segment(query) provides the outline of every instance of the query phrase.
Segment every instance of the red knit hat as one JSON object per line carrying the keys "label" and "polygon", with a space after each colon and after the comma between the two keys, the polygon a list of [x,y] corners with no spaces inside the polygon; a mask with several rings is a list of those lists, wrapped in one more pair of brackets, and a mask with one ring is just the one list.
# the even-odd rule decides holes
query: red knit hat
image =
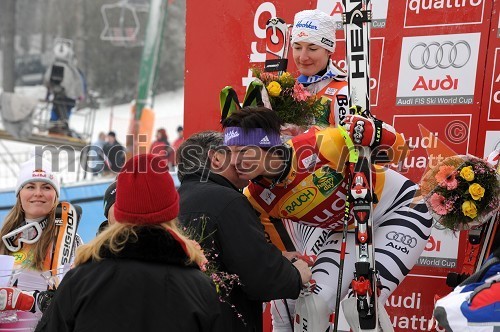
{"label": "red knit hat", "polygon": [[115,217],[118,222],[123,222],[137,224],[157,224],[171,220],[177,217],[179,210],[179,197],[174,185],[173,180],[168,171],[168,166],[167,162],[164,158],[150,154],[140,154],[128,160],[117,177],[117,187],[116,200],[114,208]]}

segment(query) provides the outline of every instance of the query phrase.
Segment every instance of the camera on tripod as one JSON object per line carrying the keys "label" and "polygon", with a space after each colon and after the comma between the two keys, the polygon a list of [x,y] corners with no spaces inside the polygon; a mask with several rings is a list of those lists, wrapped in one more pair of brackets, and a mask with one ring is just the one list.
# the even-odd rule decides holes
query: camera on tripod
{"label": "camera on tripod", "polygon": [[61,84],[64,78],[64,67],[59,65],[53,64],[51,69],[50,80],[51,89],[53,93],[57,96],[58,95],[64,95],[64,88]]}

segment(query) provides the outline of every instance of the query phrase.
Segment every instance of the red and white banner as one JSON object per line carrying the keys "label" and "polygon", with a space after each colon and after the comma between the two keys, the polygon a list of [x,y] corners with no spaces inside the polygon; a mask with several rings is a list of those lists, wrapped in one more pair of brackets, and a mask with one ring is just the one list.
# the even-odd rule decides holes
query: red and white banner
{"label": "red and white banner", "polygon": [[[451,154],[473,154],[481,157],[500,145],[500,24],[499,20],[500,2],[483,0],[373,0],[373,28],[371,32],[371,100],[372,112],[404,134],[412,149],[408,157],[402,164],[392,166],[417,183],[426,169]],[[341,26],[342,0],[271,1],[257,0],[238,1],[230,0],[187,2],[185,97],[185,134],[211,129],[220,130],[219,91],[230,84],[242,99],[246,86],[252,79],[249,68],[265,61],[265,23],[272,16],[282,17],[287,23],[292,23],[294,14],[300,10],[317,8],[333,16],[338,23],[336,51],[332,57],[340,66],[345,68],[344,34]],[[431,239],[411,274],[395,292],[388,302],[396,331],[426,331],[432,312],[434,294],[443,295],[451,290],[444,284],[447,272],[460,272],[464,256],[465,233],[457,237],[443,231],[433,230]],[[297,75],[295,67],[290,57],[288,70]]]}

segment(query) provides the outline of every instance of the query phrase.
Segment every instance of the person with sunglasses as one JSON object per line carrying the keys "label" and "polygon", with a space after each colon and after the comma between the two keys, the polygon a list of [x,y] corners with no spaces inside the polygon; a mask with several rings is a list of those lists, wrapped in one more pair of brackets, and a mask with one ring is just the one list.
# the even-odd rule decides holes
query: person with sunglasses
{"label": "person with sunglasses", "polygon": [[72,205],[66,202],[59,204],[60,186],[58,175],[53,171],[51,162],[37,155],[21,165],[16,187],[16,202],[4,220],[0,233],[0,254],[14,256],[14,269],[15,281],[11,282],[15,287],[0,287],[0,311],[15,310],[17,317],[10,322],[3,322],[0,318],[0,331],[31,331],[36,325],[40,316],[40,312],[47,306],[53,292],[48,290],[48,279],[55,286],[64,271],[69,270],[75,248],[83,242],[76,233],[78,218],[77,213]]}

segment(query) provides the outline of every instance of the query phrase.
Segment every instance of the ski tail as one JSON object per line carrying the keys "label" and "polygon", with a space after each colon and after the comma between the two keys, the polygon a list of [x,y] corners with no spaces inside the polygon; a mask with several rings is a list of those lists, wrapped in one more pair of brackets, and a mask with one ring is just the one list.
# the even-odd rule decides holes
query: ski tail
{"label": "ski tail", "polygon": [[221,122],[223,121],[234,112],[240,109],[240,104],[235,90],[231,86],[227,86],[221,90],[220,95]]}
{"label": "ski tail", "polygon": [[266,59],[264,69],[267,72],[282,72],[286,71],[288,62],[287,58],[290,40],[290,29],[283,19],[277,17],[273,17],[266,22]]}
{"label": "ski tail", "polygon": [[253,80],[249,85],[246,91],[246,94],[243,101],[243,107],[250,106],[264,106],[264,103],[262,97],[262,89],[264,88],[264,84],[259,80]]}

